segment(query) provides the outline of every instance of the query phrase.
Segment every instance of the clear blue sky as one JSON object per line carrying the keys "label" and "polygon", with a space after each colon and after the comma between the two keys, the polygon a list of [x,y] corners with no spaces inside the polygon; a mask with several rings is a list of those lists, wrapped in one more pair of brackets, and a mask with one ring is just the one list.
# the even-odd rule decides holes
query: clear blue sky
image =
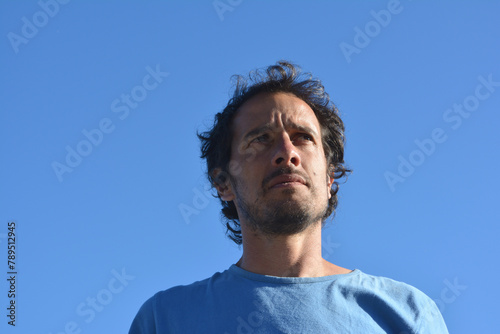
{"label": "clear blue sky", "polygon": [[343,1],[267,1],[233,0],[209,1],[70,1],[66,3],[43,1],[0,1],[2,109],[0,116],[0,252],[2,277],[7,276],[7,223],[15,220],[17,237],[16,328],[7,325],[8,282],[0,280],[0,333],[125,333],[140,305],[156,291],[202,279],[224,270],[239,259],[241,250],[224,236],[217,201],[209,195],[195,132],[206,128],[227,101],[231,89],[229,77],[288,58],[321,79],[342,114],[347,129],[346,160],[355,172],[341,188],[338,215],[323,232],[324,258],[339,265],[406,282],[422,290],[438,303],[451,333],[490,333],[496,330],[499,294],[497,287],[500,221],[498,208],[500,96],[500,3],[492,1]]}

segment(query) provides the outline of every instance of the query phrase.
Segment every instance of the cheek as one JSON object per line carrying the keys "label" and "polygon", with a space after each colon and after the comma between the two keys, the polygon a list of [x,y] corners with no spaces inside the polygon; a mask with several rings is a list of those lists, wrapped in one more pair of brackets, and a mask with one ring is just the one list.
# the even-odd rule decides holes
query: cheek
{"label": "cheek", "polygon": [[245,152],[244,157],[245,155],[245,161],[247,162],[251,162],[257,158],[257,153],[260,151],[255,148],[255,147],[251,147]]}
{"label": "cheek", "polygon": [[236,160],[231,160],[229,163],[228,170],[229,168],[229,173],[234,177],[235,177],[241,174],[242,170],[242,167],[240,162]]}
{"label": "cheek", "polygon": [[250,169],[254,164],[258,164],[260,160],[262,160],[264,153],[262,148],[260,148],[256,145],[243,149],[239,149],[235,152],[233,151],[231,156],[233,157],[230,164],[232,164],[235,171],[241,172],[242,169]]}

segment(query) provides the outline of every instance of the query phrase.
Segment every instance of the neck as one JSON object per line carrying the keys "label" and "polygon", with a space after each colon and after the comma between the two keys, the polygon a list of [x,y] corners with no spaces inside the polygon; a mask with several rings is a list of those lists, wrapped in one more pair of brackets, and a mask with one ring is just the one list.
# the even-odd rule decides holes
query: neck
{"label": "neck", "polygon": [[283,277],[319,277],[350,272],[351,271],[337,266],[323,259],[321,253],[321,221],[316,224],[312,225],[306,230],[297,234],[286,236],[274,236],[272,237],[263,235],[257,231],[247,229],[244,223],[241,224],[243,241],[243,254],[236,265],[248,271],[264,275]]}

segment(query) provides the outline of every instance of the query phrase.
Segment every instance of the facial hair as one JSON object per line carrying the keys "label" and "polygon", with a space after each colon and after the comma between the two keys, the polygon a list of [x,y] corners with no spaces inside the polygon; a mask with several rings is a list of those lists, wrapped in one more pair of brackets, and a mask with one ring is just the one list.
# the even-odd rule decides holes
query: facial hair
{"label": "facial hair", "polygon": [[[310,189],[310,193],[306,200],[300,202],[292,198],[272,199],[268,199],[264,198],[267,193],[266,186],[268,181],[277,176],[284,174],[298,174],[291,169],[287,167],[275,171],[262,182],[262,189],[258,194],[256,201],[252,203],[247,200],[244,195],[246,188],[236,179],[231,177],[233,187],[237,200],[235,204],[238,208],[238,212],[242,217],[247,225],[253,230],[269,236],[283,236],[296,234],[302,232],[315,223],[322,220],[327,210],[328,204],[328,199],[320,209],[315,206],[313,201],[317,200],[319,193],[317,188],[313,186],[311,182],[306,182]],[[284,195],[289,194],[291,195],[297,190],[293,189],[281,189]],[[308,181],[308,177],[300,173],[301,176]]]}

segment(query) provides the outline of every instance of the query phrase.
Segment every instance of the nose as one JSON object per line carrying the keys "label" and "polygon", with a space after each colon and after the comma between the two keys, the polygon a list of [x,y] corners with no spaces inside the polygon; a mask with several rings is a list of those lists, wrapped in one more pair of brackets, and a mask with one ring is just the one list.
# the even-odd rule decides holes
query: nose
{"label": "nose", "polygon": [[284,167],[292,165],[296,167],[300,165],[301,161],[300,156],[297,151],[293,143],[287,134],[284,134],[281,139],[277,143],[275,150],[275,152],[272,158],[272,162],[273,166],[278,167]]}

